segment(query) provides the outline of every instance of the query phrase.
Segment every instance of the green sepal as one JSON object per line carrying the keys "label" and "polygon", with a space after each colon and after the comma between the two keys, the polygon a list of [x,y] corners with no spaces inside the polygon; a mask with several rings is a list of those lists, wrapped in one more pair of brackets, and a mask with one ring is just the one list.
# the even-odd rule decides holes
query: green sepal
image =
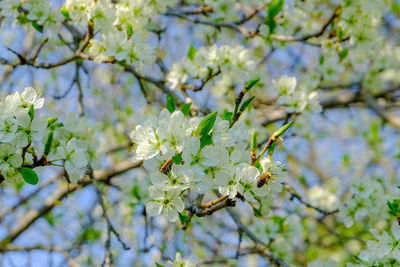
{"label": "green sepal", "polygon": [[188,220],[189,222],[189,216],[188,216],[186,211],[184,210],[183,212],[179,213],[179,218],[182,225],[184,225]]}
{"label": "green sepal", "polygon": [[128,37],[132,36],[134,32],[133,29],[132,25],[128,23],[126,24],[127,26],[127,33]]}

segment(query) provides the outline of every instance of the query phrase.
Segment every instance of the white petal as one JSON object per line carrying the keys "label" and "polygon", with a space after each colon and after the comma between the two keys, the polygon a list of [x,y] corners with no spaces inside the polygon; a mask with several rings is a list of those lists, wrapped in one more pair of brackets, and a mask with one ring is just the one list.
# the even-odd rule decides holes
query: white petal
{"label": "white petal", "polygon": [[148,202],[146,205],[146,212],[151,216],[156,216],[160,214],[162,209],[162,207],[161,203],[155,202]]}

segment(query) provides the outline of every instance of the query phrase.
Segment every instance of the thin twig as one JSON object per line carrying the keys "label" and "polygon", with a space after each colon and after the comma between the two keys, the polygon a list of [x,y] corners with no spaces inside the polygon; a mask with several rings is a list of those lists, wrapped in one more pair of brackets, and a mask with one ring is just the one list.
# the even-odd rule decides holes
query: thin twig
{"label": "thin twig", "polygon": [[128,246],[124,241],[123,242],[120,235],[116,230],[108,216],[104,201],[100,190],[98,185],[98,181],[95,178],[93,174],[93,170],[89,167],[88,174],[92,181],[96,189],[97,194],[98,196],[99,204],[101,205],[103,212],[103,216],[106,221],[108,226],[108,230],[112,232],[116,237],[117,239],[121,244],[124,250],[129,250],[130,248],[129,244]]}

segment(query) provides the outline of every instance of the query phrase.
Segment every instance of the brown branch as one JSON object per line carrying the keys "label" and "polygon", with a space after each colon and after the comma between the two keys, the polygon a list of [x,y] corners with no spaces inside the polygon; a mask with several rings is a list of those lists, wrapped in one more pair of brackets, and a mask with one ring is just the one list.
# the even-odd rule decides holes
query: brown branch
{"label": "brown branch", "polygon": [[[345,107],[351,104],[360,103],[364,103],[365,105],[365,100],[363,96],[356,92],[339,90],[341,91],[335,92],[324,92],[320,94],[320,103],[324,110],[336,108]],[[261,125],[265,126],[276,121],[282,120],[287,118],[288,114],[286,112],[284,107],[280,106],[272,106],[268,104],[266,108],[260,109],[265,116],[261,118]],[[394,92],[398,91],[400,89],[400,85],[399,85],[385,89],[380,92],[371,94],[372,97],[376,99],[381,97],[386,99],[390,98],[388,96]]]}
{"label": "brown branch", "polygon": [[[53,209],[57,204],[69,194],[79,189],[83,188],[92,183],[92,179],[89,177],[84,177],[79,184],[63,184],[58,187],[49,197],[45,199],[43,205],[37,209],[33,209],[29,211],[18,221],[16,225],[2,241],[0,241],[0,247],[10,243],[13,241],[32,225],[35,221],[43,216]],[[94,172],[94,176],[97,181],[102,182],[108,183],[110,179],[137,167],[141,166],[142,161],[134,162],[128,160],[120,163],[115,166],[105,170],[99,171]]]}
{"label": "brown branch", "polygon": [[245,226],[243,224],[240,219],[239,215],[234,212],[232,208],[228,207],[227,210],[232,219],[234,220],[240,230],[244,233],[255,243],[256,243],[258,252],[271,262],[276,264],[278,266],[284,267],[288,267],[288,265],[281,259],[272,253],[268,250],[268,245],[261,240],[254,234]]}
{"label": "brown branch", "polygon": [[236,205],[236,201],[232,199],[228,198],[224,198],[224,199],[219,201],[215,204],[211,206],[205,208],[199,207],[195,205],[190,205],[189,207],[185,208],[190,212],[198,217],[203,217],[211,215],[216,212],[220,210],[225,208],[234,206]]}
{"label": "brown branch", "polygon": [[375,113],[379,116],[386,122],[390,124],[394,127],[400,129],[400,117],[399,117],[394,114],[389,112],[376,101],[376,99],[369,94],[364,94],[363,97],[365,101],[370,108],[375,111]]}
{"label": "brown branch", "polygon": [[284,184],[285,189],[289,192],[291,196],[291,200],[296,199],[302,204],[307,207],[310,208],[311,208],[326,216],[339,212],[339,209],[336,209],[331,211],[327,211],[313,205],[305,201],[302,197],[294,188],[287,184]]}
{"label": "brown branch", "polygon": [[58,246],[50,246],[39,245],[31,247],[25,247],[17,246],[8,245],[4,246],[0,246],[0,252],[4,253],[7,252],[26,252],[35,250],[39,250],[49,252],[58,252],[62,254],[66,259],[69,266],[72,267],[79,267],[81,266],[75,259],[70,256],[68,250],[62,248]]}
{"label": "brown branch", "polygon": [[48,186],[56,182],[61,174],[58,175],[40,184],[38,188],[26,196],[21,198],[20,199],[17,203],[13,205],[9,208],[5,210],[0,213],[0,221],[2,221],[4,217],[11,213],[12,212],[14,212],[17,208],[26,203],[32,198],[38,195],[38,193]]}
{"label": "brown branch", "polygon": [[324,24],[320,30],[314,33],[298,37],[291,36],[275,35],[276,34],[271,35],[271,38],[278,41],[289,42],[303,42],[315,37],[319,37],[324,34],[324,33],[329,26],[333,21],[339,14],[340,8],[340,6],[337,6],[334,11],[328,20]]}
{"label": "brown branch", "polygon": [[218,198],[218,199],[210,201],[206,203],[202,203],[201,206],[201,208],[208,208],[212,206],[217,204],[218,203],[227,199],[229,197],[227,196],[222,196]]}
{"label": "brown branch", "polygon": [[[185,14],[178,11],[168,10],[164,15],[168,16],[177,17],[188,21],[194,24],[201,24],[205,25],[212,26],[218,29],[223,28],[227,28],[235,31],[241,34],[246,38],[252,38],[259,35],[259,28],[261,24],[257,25],[256,29],[252,30],[246,28],[240,25],[255,16],[259,12],[258,10],[255,14],[251,14],[250,18],[247,17],[236,22],[216,22],[204,20],[198,18],[194,18],[190,17]],[[274,40],[284,42],[304,42],[311,45],[315,45],[319,46],[319,44],[314,44],[306,42],[312,38],[321,36],[326,30],[333,21],[339,14],[340,6],[337,6],[334,11],[330,18],[324,24],[320,30],[314,33],[298,37],[292,36],[286,36],[273,34],[268,37]]]}
{"label": "brown branch", "polygon": [[91,167],[89,167],[88,174],[94,185],[96,189],[97,194],[100,206],[102,207],[103,212],[103,216],[106,221],[108,228],[108,232],[110,233],[108,234],[113,233],[117,239],[121,244],[122,245],[124,250],[129,250],[130,246],[123,242],[120,235],[116,230],[111,221],[107,213],[106,207],[104,202],[103,197],[98,185],[98,182],[93,173],[93,171]]}

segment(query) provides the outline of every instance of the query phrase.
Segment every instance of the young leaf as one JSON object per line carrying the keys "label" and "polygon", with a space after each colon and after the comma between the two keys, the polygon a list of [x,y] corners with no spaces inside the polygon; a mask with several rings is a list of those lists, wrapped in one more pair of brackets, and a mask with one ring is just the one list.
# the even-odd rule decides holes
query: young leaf
{"label": "young leaf", "polygon": [[35,171],[29,168],[21,168],[19,171],[23,177],[26,183],[33,185],[36,185],[38,182],[38,176]]}
{"label": "young leaf", "polygon": [[241,112],[243,112],[250,104],[253,100],[254,100],[255,96],[253,96],[249,98],[244,101],[239,110]]}
{"label": "young leaf", "polygon": [[256,84],[260,81],[260,78],[258,77],[246,83],[246,86],[245,86],[247,90],[249,90]]}
{"label": "young leaf", "polygon": [[191,45],[190,46],[187,53],[187,57],[191,60],[193,60],[196,53],[197,52],[195,47]]}
{"label": "young leaf", "polygon": [[53,140],[53,135],[54,137],[53,131],[50,131],[50,132],[47,137],[44,149],[44,155],[48,155],[50,152]]}
{"label": "young leaf", "polygon": [[273,142],[271,146],[268,150],[268,155],[272,156],[273,153],[275,149],[276,144],[275,146],[275,141],[274,144]]}
{"label": "young leaf", "polygon": [[275,16],[279,14],[279,13],[283,8],[284,4],[284,0],[272,0],[269,4],[267,14],[268,14],[268,18],[272,20]]}
{"label": "young leaf", "polygon": [[257,149],[257,145],[258,145],[257,143],[256,132],[253,132],[251,138],[251,149]]}
{"label": "young leaf", "polygon": [[283,126],[275,132],[275,136],[278,137],[282,136],[289,128],[293,123],[294,122],[293,120]]}
{"label": "young leaf", "polygon": [[30,116],[31,122],[34,118],[35,113],[34,109],[34,105],[32,103],[29,108],[28,115]]}
{"label": "young leaf", "polygon": [[206,135],[201,136],[200,141],[200,148],[202,148],[208,145],[211,145],[212,143],[212,137],[210,135],[206,134]]}
{"label": "young leaf", "polygon": [[70,19],[70,17],[69,13],[65,7],[64,6],[61,10],[61,14],[67,19]]}
{"label": "young leaf", "polygon": [[181,110],[184,115],[187,116],[189,115],[191,106],[192,103],[190,102],[185,104],[184,103],[181,107]]}
{"label": "young leaf", "polygon": [[36,23],[36,21],[32,21],[32,25],[38,32],[43,33],[43,26]]}
{"label": "young leaf", "polygon": [[177,164],[181,164],[182,162],[182,155],[180,153],[176,154],[176,155],[172,157],[174,163]]}
{"label": "young leaf", "polygon": [[51,124],[57,121],[59,119],[57,117],[53,117],[48,119],[47,120],[48,124]]}
{"label": "young leaf", "polygon": [[214,125],[216,120],[217,112],[212,112],[214,113],[209,114],[206,116],[204,118],[200,123],[198,126],[196,131],[199,136],[203,136],[208,134],[210,132]]}
{"label": "young leaf", "polygon": [[174,96],[168,95],[167,96],[167,108],[170,113],[174,112],[176,108],[175,101],[173,97]]}
{"label": "young leaf", "polygon": [[228,111],[225,111],[222,115],[222,119],[225,120],[229,121],[230,122],[232,118],[233,113]]}

